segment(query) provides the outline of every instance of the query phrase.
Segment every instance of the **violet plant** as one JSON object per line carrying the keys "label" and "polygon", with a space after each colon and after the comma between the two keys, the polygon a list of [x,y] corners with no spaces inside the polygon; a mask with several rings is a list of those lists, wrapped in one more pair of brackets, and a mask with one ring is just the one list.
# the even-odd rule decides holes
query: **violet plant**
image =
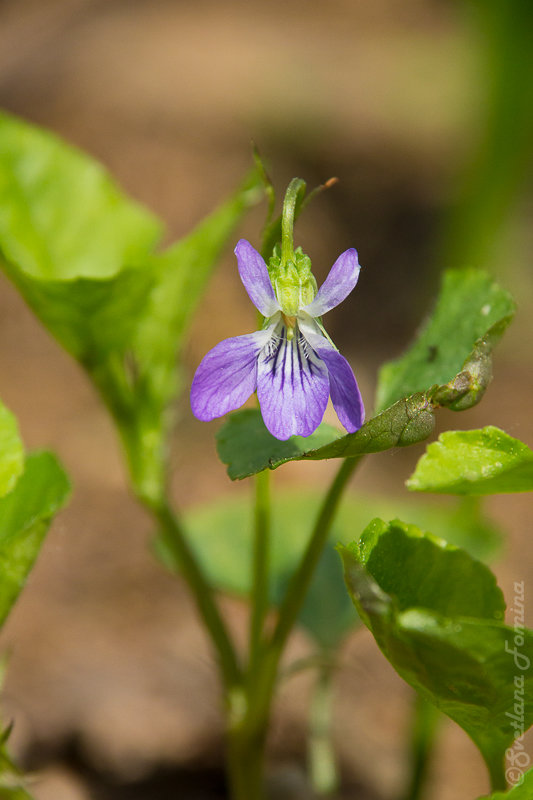
{"label": "violet plant", "polygon": [[356,285],[360,270],[356,249],[349,249],[338,258],[318,293],[309,258],[293,246],[293,219],[296,201],[303,182],[295,178],[288,189],[284,205],[281,253],[271,256],[268,267],[260,254],[245,240],[240,240],[235,249],[241,278],[251,300],[265,320],[261,331],[223,341],[206,355],[195,374],[191,389],[191,404],[194,415],[204,421],[212,420],[238,408],[256,391],[266,429],[277,439],[286,440],[293,436],[310,436],[321,423],[330,396],[341,422],[350,434],[358,430],[364,422],[363,402],[352,369],[329,338],[318,318],[341,303]]}
{"label": "violet plant", "polygon": [[[8,115],[0,115],[0,262],[42,322],[86,370],[110,411],[122,441],[132,490],[157,525],[156,550],[161,560],[187,582],[212,645],[219,669],[227,736],[228,791],[232,800],[260,800],[266,796],[265,754],[272,704],[280,681],[297,668],[317,669],[317,683],[310,716],[309,763],[315,792],[331,793],[338,782],[330,734],[330,691],[340,642],[361,621],[369,628],[387,659],[418,695],[411,781],[404,800],[421,798],[439,709],[462,727],[478,747],[489,771],[493,800],[511,783],[510,800],[528,800],[533,790],[533,772],[505,773],[504,760],[521,734],[507,718],[515,703],[517,662],[506,646],[516,635],[504,622],[504,600],[495,578],[483,561],[493,551],[494,529],[474,499],[446,512],[410,502],[401,508],[344,494],[364,456],[421,442],[431,436],[439,408],[463,411],[480,401],[491,379],[491,352],[515,314],[514,300],[485,273],[475,270],[446,271],[434,313],[405,354],[380,370],[375,413],[364,423],[363,404],[351,367],[329,338],[320,318],[352,292],[360,273],[355,249],[340,256],[319,290],[308,258],[293,242],[293,224],[309,199],[302,179],[290,183],[279,218],[274,215],[275,195],[260,160],[239,189],[185,238],[163,251],[156,250],[162,227],[153,216],[122,195],[100,166],[54,137]],[[186,381],[176,379],[176,369],[192,315],[217,259],[247,209],[265,192],[271,202],[259,252],[242,238],[235,247],[240,276],[261,317],[260,330],[217,343],[198,367],[191,389],[192,410],[201,419],[212,419],[233,411],[217,433],[218,454],[232,480],[254,477],[252,526],[242,498],[180,514],[169,496],[168,451],[176,398]],[[531,451],[492,429],[482,432],[450,433],[431,446],[408,485],[411,489],[469,494],[531,490]],[[336,459],[339,466],[323,497],[295,492],[271,498],[270,473],[289,461]],[[223,591],[241,596],[250,603],[249,637],[245,652],[234,642],[216,596]],[[522,730],[533,724],[532,681],[533,633],[522,628],[520,650],[523,660]],[[316,644],[316,658],[287,668],[282,659],[289,635],[299,624]],[[330,396],[345,431],[321,421]],[[44,503],[46,523],[64,500],[65,477],[57,497]],[[42,485],[33,478],[25,488],[33,503]],[[239,409],[256,390],[260,408]],[[3,797],[20,798],[19,789],[6,786]],[[14,475],[6,490],[16,494],[20,481]],[[32,548],[24,573],[30,569],[39,547]],[[48,465],[42,476],[48,480],[56,466]],[[20,471],[20,454],[10,467]]]}

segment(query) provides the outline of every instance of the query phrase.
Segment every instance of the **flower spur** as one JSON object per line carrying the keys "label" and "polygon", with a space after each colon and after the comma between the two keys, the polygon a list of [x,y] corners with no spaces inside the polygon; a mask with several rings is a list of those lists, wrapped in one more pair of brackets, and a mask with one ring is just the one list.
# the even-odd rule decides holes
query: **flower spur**
{"label": "flower spur", "polygon": [[298,249],[287,258],[272,257],[268,265],[248,241],[241,239],[235,249],[240,277],[251,300],[265,318],[262,330],[224,340],[207,353],[197,369],[191,388],[191,406],[194,414],[199,420],[209,421],[238,408],[256,391],[265,425],[272,435],[283,441],[294,435],[307,436],[314,432],[322,420],[330,396],[339,419],[349,433],[360,429],[364,419],[364,407],[352,369],[327,335],[319,318],[342,302],[356,285],[360,270],[356,249],[349,249],[339,256],[318,293],[309,258]]}

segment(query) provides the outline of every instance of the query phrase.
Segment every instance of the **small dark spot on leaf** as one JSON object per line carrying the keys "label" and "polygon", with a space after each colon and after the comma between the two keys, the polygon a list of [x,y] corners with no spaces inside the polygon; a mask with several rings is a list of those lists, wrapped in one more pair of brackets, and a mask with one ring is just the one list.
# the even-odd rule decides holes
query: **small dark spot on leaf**
{"label": "small dark spot on leaf", "polygon": [[434,362],[437,357],[438,353],[438,346],[436,345],[431,345],[429,346],[428,347],[428,354],[427,359],[428,363],[430,363]]}

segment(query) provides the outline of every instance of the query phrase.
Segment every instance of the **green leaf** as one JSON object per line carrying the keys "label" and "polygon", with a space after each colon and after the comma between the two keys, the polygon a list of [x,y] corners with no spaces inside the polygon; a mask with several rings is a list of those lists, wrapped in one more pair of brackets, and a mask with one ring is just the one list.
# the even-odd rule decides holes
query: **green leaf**
{"label": "green leaf", "polygon": [[[492,556],[501,541],[496,529],[480,515],[477,505],[466,514],[453,503],[440,504],[408,503],[350,494],[345,496],[334,522],[329,543],[319,564],[299,619],[300,624],[322,649],[334,649],[356,623],[353,608],[341,580],[342,571],[333,546],[339,542],[347,543],[377,515],[388,516],[398,511],[415,519],[418,524],[433,528],[442,537],[457,542],[467,542],[475,552]],[[251,505],[247,494],[230,500],[225,500],[190,511],[185,521],[191,545],[214,586],[220,591],[245,597],[250,595],[253,524]],[[277,606],[302,555],[312,522],[318,514],[320,500],[316,492],[306,491],[278,492],[273,500],[271,563],[271,605]],[[179,571],[179,566],[165,549],[163,540],[157,539],[157,550],[168,568]]]}
{"label": "green leaf", "polygon": [[[10,756],[8,749],[8,741],[14,726],[13,721],[10,724],[0,729],[0,797],[3,800],[32,800],[31,796],[27,793],[24,787],[25,780],[22,772]],[[7,663],[7,659],[5,656],[0,659],[0,690],[3,689],[5,674]]]}
{"label": "green leaf", "polygon": [[470,356],[474,343],[490,334],[498,339],[514,315],[515,305],[510,295],[493,282],[487,274],[476,270],[450,270],[444,274],[443,282],[437,305],[431,318],[409,350],[399,359],[383,366],[380,372],[377,395],[377,408],[381,410],[401,399],[412,394],[425,391],[434,384],[446,384],[461,372],[464,363]]}
{"label": "green leaf", "polygon": [[503,788],[503,756],[517,734],[510,717],[519,702],[525,728],[533,723],[533,675],[529,667],[533,654],[533,632],[505,626],[502,621],[504,605],[501,593],[491,572],[460,549],[449,546],[409,525],[396,521],[388,524],[376,519],[364,532],[359,542],[339,549],[344,563],[345,579],[357,611],[374,636],[380,648],[402,678],[462,727],[470,736],[482,752],[496,788]]}
{"label": "green leaf", "polygon": [[176,362],[190,319],[219,255],[243,214],[260,197],[259,177],[255,169],[237,191],[187,237],[158,255],[153,251],[162,234],[161,222],[121,193],[100,165],[52,135],[5,114],[0,114],[0,263],[37,315],[63,345],[88,370],[119,427],[136,491],[152,500],[162,492],[166,441],[171,423],[170,403],[177,392]]}
{"label": "green leaf", "polygon": [[54,455],[46,452],[29,455],[26,460],[24,472],[11,492],[0,499],[0,626],[3,622],[19,594],[34,563],[49,525],[53,517],[66,502],[70,489],[68,479]]}
{"label": "green leaf", "polygon": [[4,257],[26,275],[35,279],[67,281],[82,278],[109,278],[116,275],[124,266],[137,264],[152,248],[162,233],[159,221],[136,203],[124,197],[102,167],[97,162],[66,144],[53,135],[5,113],[0,113],[0,237]]}
{"label": "green leaf", "polygon": [[7,749],[7,740],[11,731],[11,727],[8,727],[2,734],[2,739],[0,743],[0,800],[32,800],[31,795],[24,789],[25,778],[20,770],[11,758]]}
{"label": "green leaf", "polygon": [[[379,406],[391,402],[389,406],[368,421],[356,433],[343,435],[335,429],[323,427],[309,438],[295,437],[280,443],[266,431],[258,411],[244,411],[231,415],[218,435],[220,459],[228,465],[228,474],[233,479],[247,477],[268,468],[274,469],[289,461],[298,460],[354,457],[418,443],[431,435],[435,422],[435,410],[442,407],[463,411],[479,402],[491,378],[491,352],[514,315],[512,299],[483,273],[472,271],[446,272],[441,296],[434,317],[404,358],[383,368],[380,379]],[[443,340],[441,349],[434,343]],[[449,307],[449,318],[444,310]]]}
{"label": "green leaf", "polygon": [[24,449],[19,435],[17,422],[15,417],[4,405],[0,403],[0,497],[4,495],[11,490],[23,470],[24,462]]}
{"label": "green leaf", "polygon": [[218,456],[228,467],[228,475],[232,480],[246,478],[269,467],[273,469],[289,461],[297,459],[310,450],[317,448],[341,436],[340,431],[323,422],[310,437],[293,436],[287,441],[277,440],[265,427],[260,411],[256,409],[245,409],[231,414],[216,434]]}
{"label": "green leaf", "polygon": [[[0,786],[0,800],[32,800],[31,795],[26,792],[26,790],[21,787],[13,786]],[[8,780],[12,779],[8,776],[6,776]]]}
{"label": "green leaf", "polygon": [[505,603],[495,578],[490,570],[463,550],[447,543],[428,533],[423,534],[417,526],[404,524],[398,520],[388,523],[376,518],[364,531],[358,545],[358,555],[362,564],[384,592],[394,597],[398,611],[404,611],[410,608],[426,608],[447,616],[466,616],[502,620],[504,615]]}
{"label": "green leaf", "polygon": [[[533,769],[530,769],[523,775],[522,780],[507,792],[496,792],[490,795],[478,799],[481,800],[530,800],[533,796]],[[509,776],[516,775],[521,771],[513,772],[508,768],[507,772]]]}
{"label": "green leaf", "polygon": [[0,119],[0,247],[6,272],[17,286],[31,307],[69,352],[88,367],[110,351],[123,349],[128,342],[153,280],[149,269],[142,266],[162,234],[162,225],[155,217],[121,193],[100,164],[48,133],[2,112]]}
{"label": "green leaf", "polygon": [[462,431],[451,431],[441,434],[438,441],[429,445],[426,452],[419,461],[413,474],[407,482],[408,488],[415,491],[433,492],[466,495],[479,495],[528,491],[533,491],[533,451],[526,445],[497,428],[490,426],[480,430]]}

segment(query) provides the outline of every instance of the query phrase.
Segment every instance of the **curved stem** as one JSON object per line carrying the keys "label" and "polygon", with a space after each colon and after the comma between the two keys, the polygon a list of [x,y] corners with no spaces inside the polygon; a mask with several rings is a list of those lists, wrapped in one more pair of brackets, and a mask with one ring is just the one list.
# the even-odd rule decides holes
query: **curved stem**
{"label": "curved stem", "polygon": [[292,260],[293,256],[293,231],[296,206],[299,196],[305,192],[306,184],[302,179],[297,178],[293,178],[288,187],[285,196],[283,206],[281,226],[281,259],[283,263]]}
{"label": "curved stem", "polygon": [[344,460],[327,493],[314,526],[308,545],[298,569],[293,576],[279,611],[278,622],[273,634],[271,646],[276,653],[280,654],[295,623],[303,603],[313,575],[329,535],[334,517],[344,488],[361,460],[362,456]]}
{"label": "curved stem", "polygon": [[250,623],[250,675],[253,676],[257,662],[260,657],[261,642],[265,617],[268,609],[269,597],[270,525],[270,472],[266,470],[257,475],[255,479],[255,531],[253,557],[252,596],[252,605]]}
{"label": "curved stem", "polygon": [[233,644],[214,598],[213,590],[197,561],[196,557],[188,542],[183,529],[178,519],[166,502],[162,501],[157,506],[149,507],[161,526],[161,534],[166,545],[174,557],[178,567],[189,585],[195,600],[198,611],[210,635],[218,654],[223,680],[227,690],[241,682],[242,675]]}
{"label": "curved stem", "polygon": [[253,727],[261,727],[268,718],[269,710],[277,679],[279,661],[289,635],[296,621],[324,546],[328,538],[336,511],[345,486],[363,456],[359,457],[344,460],[333,481],[324,500],[315,523],[311,536],[302,560],[290,583],[280,608],[277,625],[270,639],[265,646],[260,664],[254,676],[253,696],[250,697],[250,705],[248,713],[248,724]]}

